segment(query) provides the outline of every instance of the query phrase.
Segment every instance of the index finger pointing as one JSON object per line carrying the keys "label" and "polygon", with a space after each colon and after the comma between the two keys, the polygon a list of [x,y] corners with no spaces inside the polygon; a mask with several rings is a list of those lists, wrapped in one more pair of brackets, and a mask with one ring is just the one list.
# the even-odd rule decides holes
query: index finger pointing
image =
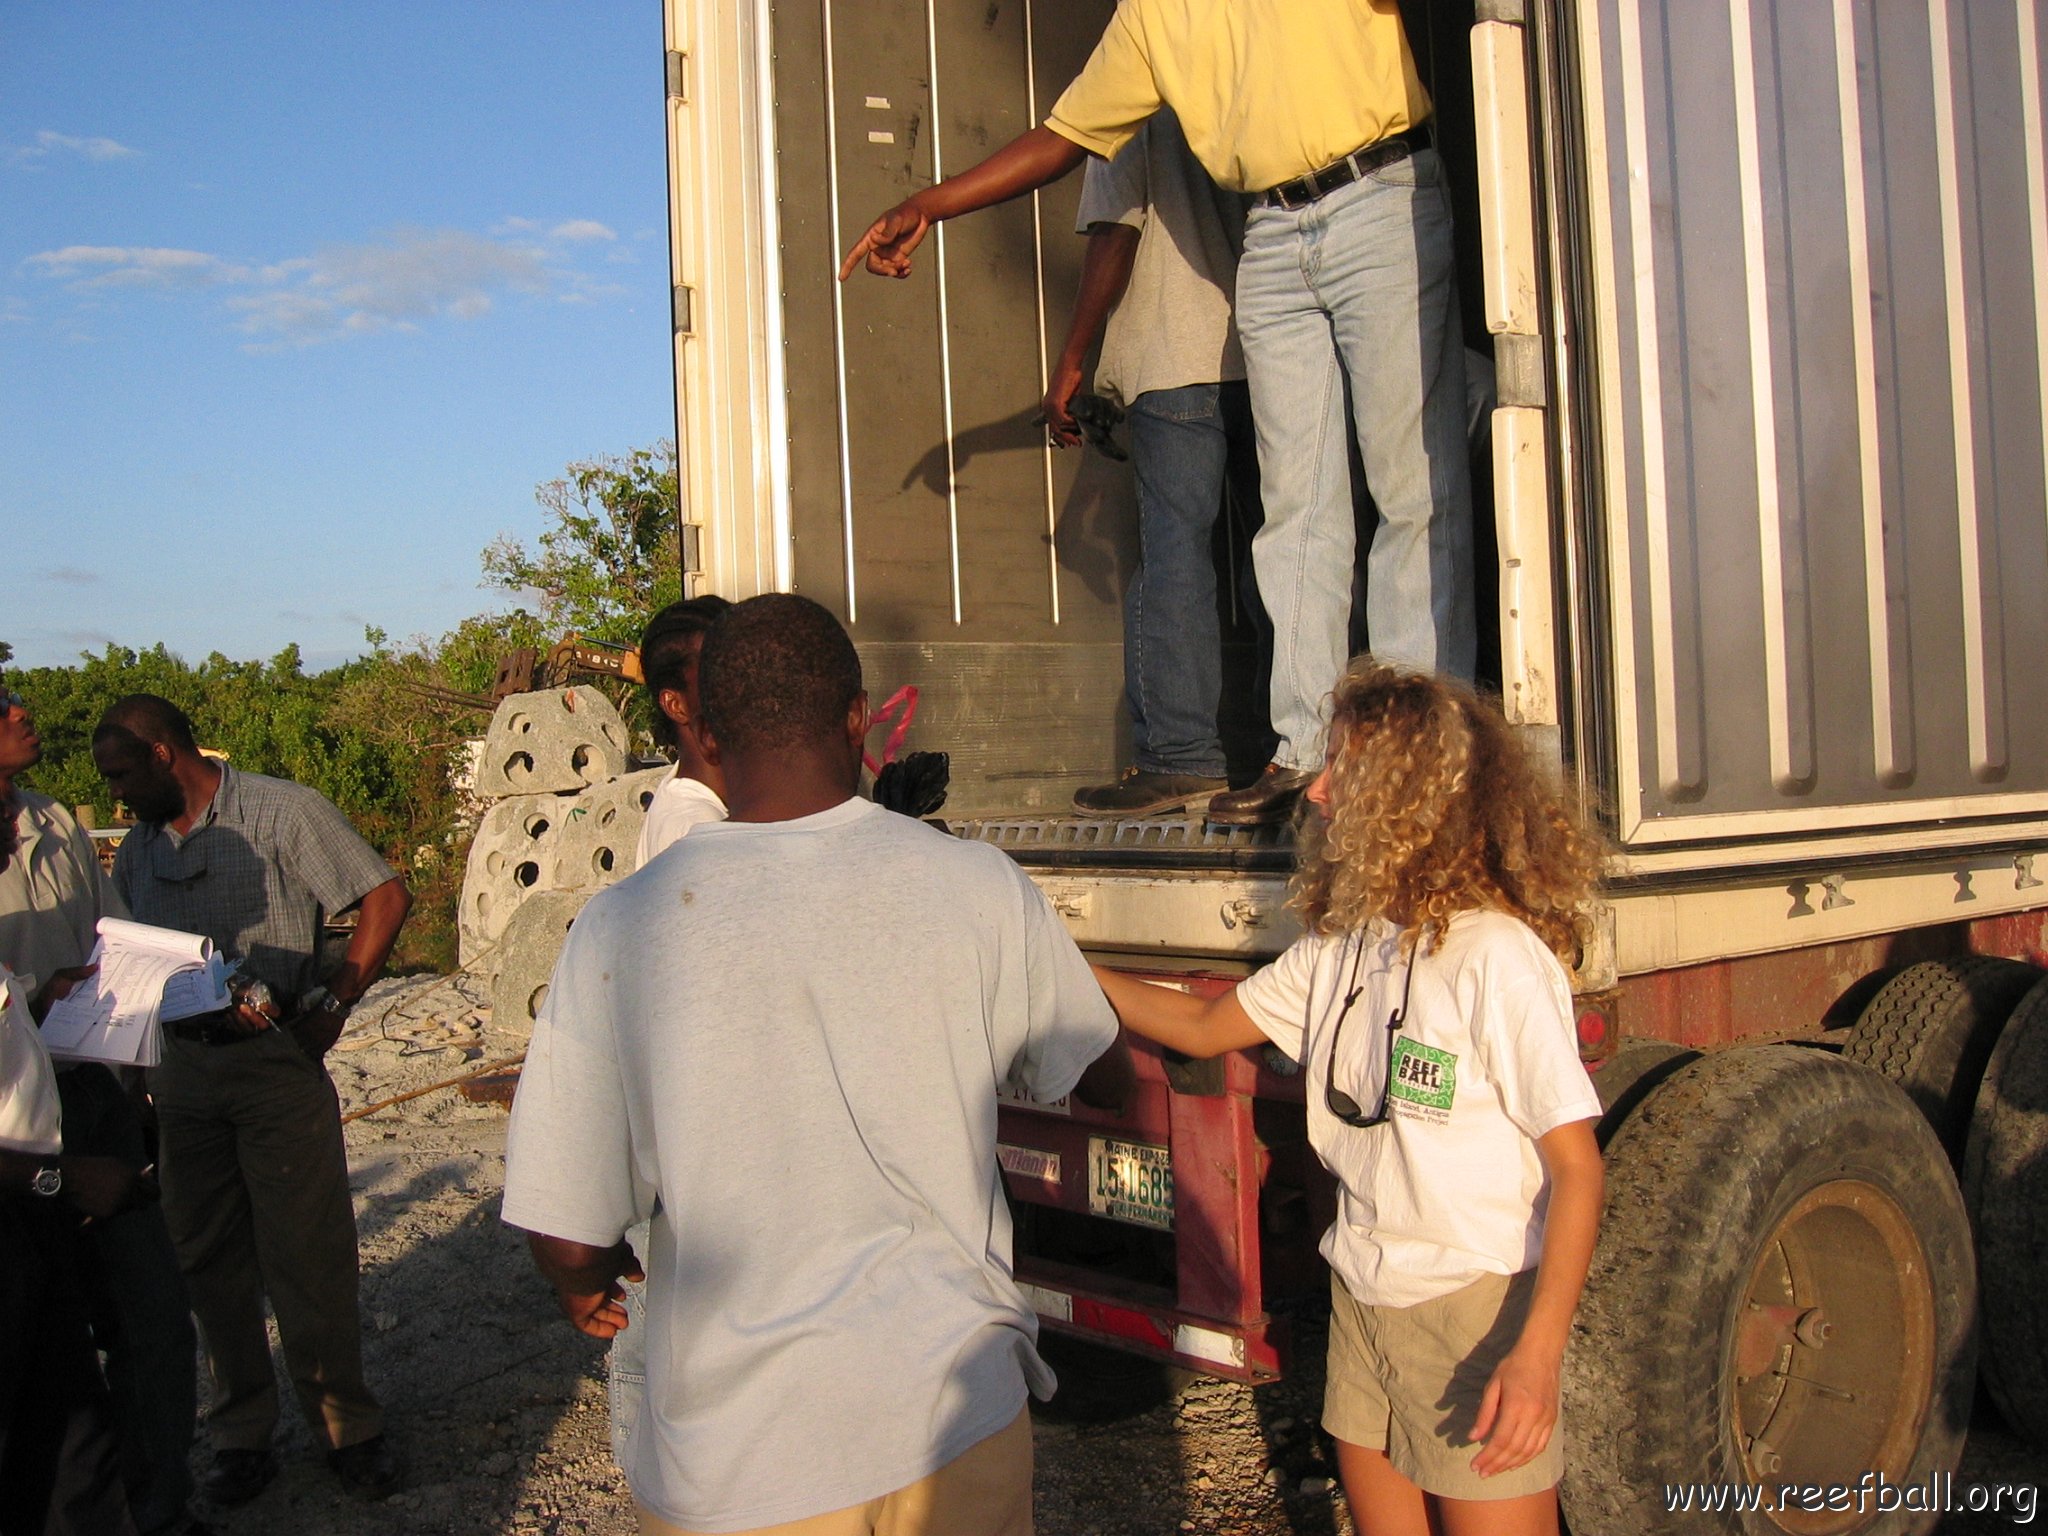
{"label": "index finger pointing", "polygon": [[838,281],[845,282],[875,244],[875,232],[870,228],[847,254],[838,270]]}

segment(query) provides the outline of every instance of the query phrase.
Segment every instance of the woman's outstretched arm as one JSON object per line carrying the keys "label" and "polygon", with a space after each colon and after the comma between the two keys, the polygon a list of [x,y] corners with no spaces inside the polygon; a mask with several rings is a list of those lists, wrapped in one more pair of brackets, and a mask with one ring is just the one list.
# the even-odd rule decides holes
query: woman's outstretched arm
{"label": "woman's outstretched arm", "polygon": [[1214,998],[1200,998],[1171,987],[1151,984],[1099,965],[1092,968],[1105,994],[1123,1024],[1134,1033],[1191,1057],[1206,1058],[1263,1043],[1267,1038],[1237,1000],[1235,988]]}

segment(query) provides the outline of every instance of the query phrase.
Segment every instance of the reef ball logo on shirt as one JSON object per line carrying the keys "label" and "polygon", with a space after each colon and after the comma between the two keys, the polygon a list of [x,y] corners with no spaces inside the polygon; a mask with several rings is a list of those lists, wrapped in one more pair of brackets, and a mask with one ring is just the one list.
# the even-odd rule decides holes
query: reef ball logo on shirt
{"label": "reef ball logo on shirt", "polygon": [[1393,1055],[1390,1098],[1434,1113],[1426,1114],[1424,1118],[1439,1121],[1448,1117],[1455,1095],[1457,1058],[1455,1054],[1421,1044],[1404,1035],[1396,1038]]}

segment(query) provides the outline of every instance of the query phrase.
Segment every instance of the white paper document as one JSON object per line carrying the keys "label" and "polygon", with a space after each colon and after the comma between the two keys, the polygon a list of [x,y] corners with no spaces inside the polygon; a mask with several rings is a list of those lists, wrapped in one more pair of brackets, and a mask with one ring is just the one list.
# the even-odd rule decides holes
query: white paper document
{"label": "white paper document", "polygon": [[204,936],[108,917],[98,924],[99,937],[89,961],[99,969],[51,1008],[41,1027],[44,1044],[54,1058],[146,1066],[157,1065],[161,1051],[161,1022],[217,1011],[232,1005],[226,986],[229,968]]}

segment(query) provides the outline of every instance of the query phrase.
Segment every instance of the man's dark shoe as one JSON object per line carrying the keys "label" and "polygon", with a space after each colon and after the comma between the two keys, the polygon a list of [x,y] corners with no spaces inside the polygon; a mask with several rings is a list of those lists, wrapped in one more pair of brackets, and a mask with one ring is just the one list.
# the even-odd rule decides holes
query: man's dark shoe
{"label": "man's dark shoe", "polygon": [[1077,814],[1104,817],[1142,817],[1185,808],[1208,800],[1227,785],[1223,778],[1186,774],[1155,772],[1129,767],[1114,783],[1086,787],[1076,792],[1073,803]]}
{"label": "man's dark shoe", "polygon": [[397,1458],[382,1433],[328,1453],[329,1464],[351,1495],[368,1500],[381,1500],[398,1490],[403,1478]]}
{"label": "man's dark shoe", "polygon": [[1254,826],[1276,824],[1288,820],[1301,793],[1316,778],[1312,771],[1283,768],[1274,762],[1268,765],[1257,780],[1241,789],[1217,795],[1209,804],[1207,822],[1227,826]]}
{"label": "man's dark shoe", "polygon": [[227,1507],[238,1506],[256,1497],[277,1475],[279,1468],[275,1455],[267,1448],[222,1448],[215,1453],[212,1466],[202,1482],[201,1491],[210,1502]]}

